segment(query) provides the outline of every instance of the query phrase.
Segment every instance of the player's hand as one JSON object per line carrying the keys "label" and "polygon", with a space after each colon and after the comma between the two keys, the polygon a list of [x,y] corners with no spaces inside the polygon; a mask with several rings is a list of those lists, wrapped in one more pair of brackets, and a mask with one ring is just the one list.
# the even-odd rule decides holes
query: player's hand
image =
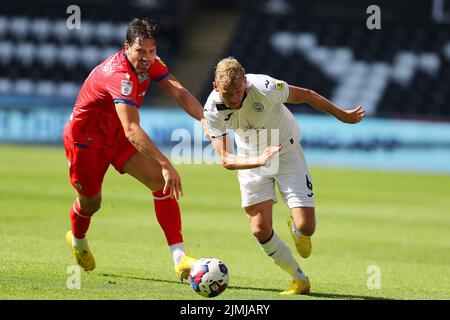
{"label": "player's hand", "polygon": [[343,114],[339,116],[339,120],[340,120],[345,123],[351,124],[355,124],[361,121],[365,115],[365,109],[361,106],[357,106],[359,107],[349,110],[343,110]]}
{"label": "player's hand", "polygon": [[279,152],[282,148],[282,144],[275,146],[270,146],[266,148],[261,156],[259,157],[258,162],[261,166],[263,166],[267,164],[275,154]]}
{"label": "player's hand", "polygon": [[181,179],[178,173],[175,169],[171,164],[167,165],[162,167],[162,174],[165,181],[163,192],[166,193],[170,190],[170,196],[172,199],[175,195],[175,198],[178,200],[181,194],[181,196],[183,195],[183,191],[181,181]]}

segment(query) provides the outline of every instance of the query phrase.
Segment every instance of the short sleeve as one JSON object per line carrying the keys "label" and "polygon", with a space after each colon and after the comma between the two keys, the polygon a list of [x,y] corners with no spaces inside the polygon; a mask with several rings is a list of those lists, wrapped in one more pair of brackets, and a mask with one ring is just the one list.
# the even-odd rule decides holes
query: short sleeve
{"label": "short sleeve", "polygon": [[124,72],[114,72],[107,80],[105,86],[106,91],[110,94],[113,99],[114,103],[122,103],[134,106],[137,106],[136,98],[137,92],[137,82],[133,81],[128,73]]}
{"label": "short sleeve", "polygon": [[289,86],[285,81],[279,80],[269,77],[268,78],[269,83],[270,81],[270,85],[268,87],[267,94],[267,98],[274,104],[282,104],[287,102],[289,97]]}
{"label": "short sleeve", "polygon": [[221,137],[227,134],[226,131],[226,127],[225,122],[216,115],[211,113],[205,109],[204,114],[205,120],[206,118],[208,128],[208,132],[211,137],[216,138]]}
{"label": "short sleeve", "polygon": [[165,63],[164,63],[160,57],[156,57],[152,64],[150,68],[149,77],[151,80],[160,81],[167,77],[170,73],[168,68]]}

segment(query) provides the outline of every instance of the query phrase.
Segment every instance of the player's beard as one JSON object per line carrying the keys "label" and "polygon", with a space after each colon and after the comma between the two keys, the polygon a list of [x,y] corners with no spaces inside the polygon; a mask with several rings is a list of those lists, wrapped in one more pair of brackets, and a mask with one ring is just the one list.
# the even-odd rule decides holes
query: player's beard
{"label": "player's beard", "polygon": [[143,72],[147,72],[151,65],[151,62],[140,62],[137,64],[137,68],[138,72],[143,73]]}

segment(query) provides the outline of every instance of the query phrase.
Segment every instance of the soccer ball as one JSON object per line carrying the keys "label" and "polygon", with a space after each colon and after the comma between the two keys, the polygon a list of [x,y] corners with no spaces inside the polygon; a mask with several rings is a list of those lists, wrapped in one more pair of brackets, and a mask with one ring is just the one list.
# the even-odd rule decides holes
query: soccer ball
{"label": "soccer ball", "polygon": [[194,291],[205,297],[215,297],[222,293],[227,288],[229,280],[228,270],[225,264],[217,258],[201,258],[192,266],[188,279],[190,284]]}

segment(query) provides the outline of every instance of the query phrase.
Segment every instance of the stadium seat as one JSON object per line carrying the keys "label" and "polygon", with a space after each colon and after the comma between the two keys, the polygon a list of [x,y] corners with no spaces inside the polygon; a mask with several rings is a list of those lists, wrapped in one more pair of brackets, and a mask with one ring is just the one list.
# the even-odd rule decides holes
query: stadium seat
{"label": "stadium seat", "polygon": [[54,96],[56,95],[56,91],[57,89],[55,85],[52,81],[44,80],[46,81],[39,81],[36,86],[36,94],[40,96]]}
{"label": "stadium seat", "polygon": [[0,41],[0,64],[5,65],[9,65],[10,62],[13,56],[13,43],[9,41]]}
{"label": "stadium seat", "polygon": [[31,23],[31,31],[33,35],[34,38],[39,42],[44,42],[50,37],[52,26],[51,21],[46,19],[40,18],[35,18]]}
{"label": "stadium seat", "polygon": [[35,85],[34,84],[30,79],[22,78],[18,79],[17,79],[15,83],[13,92],[18,95],[30,95],[34,94]]}
{"label": "stadium seat", "polygon": [[0,78],[0,94],[11,94],[13,89],[13,84],[10,79],[6,78]]}
{"label": "stadium seat", "polygon": [[16,40],[23,40],[27,37],[30,27],[29,21],[24,17],[14,17],[10,19],[10,31]]}

